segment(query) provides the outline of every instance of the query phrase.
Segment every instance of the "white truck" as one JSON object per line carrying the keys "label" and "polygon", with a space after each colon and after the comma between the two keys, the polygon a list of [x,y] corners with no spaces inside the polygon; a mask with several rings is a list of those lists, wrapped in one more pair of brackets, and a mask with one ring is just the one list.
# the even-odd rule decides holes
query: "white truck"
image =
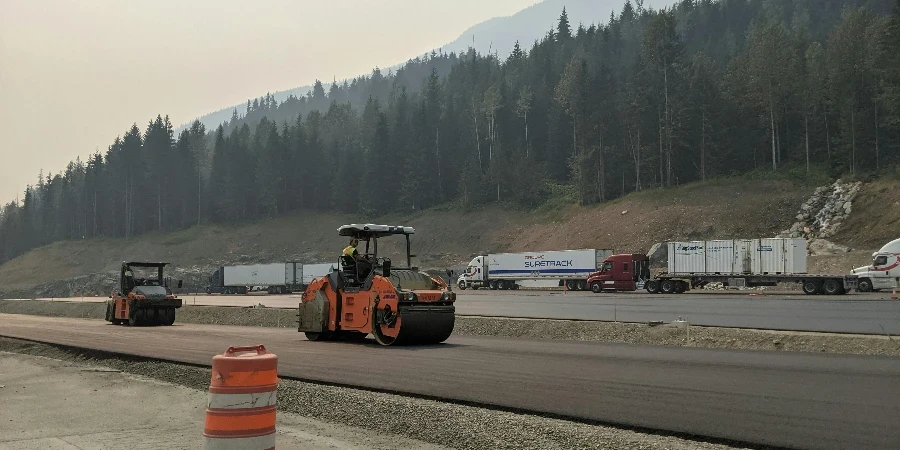
{"label": "white truck", "polygon": [[877,252],[873,253],[873,260],[872,265],[860,267],[852,270],[852,273],[858,276],[858,292],[868,292],[891,289],[896,289],[900,290],[900,239],[896,239],[886,244]]}
{"label": "white truck", "polygon": [[264,290],[270,294],[283,294],[302,290],[315,279],[326,276],[332,271],[337,269],[337,263],[315,264],[305,264],[297,262],[227,266],[219,267],[208,280],[207,293],[244,294],[250,291],[260,291]]}
{"label": "white truck", "polygon": [[519,289],[518,282],[529,280],[556,280],[559,286],[563,285],[570,290],[587,290],[587,277],[599,269],[600,265],[606,257],[612,255],[613,251],[606,249],[580,249],[572,250],[490,254],[476,257],[469,263],[465,272],[458,277],[457,282],[458,287],[463,290],[470,288],[475,290],[481,287],[487,287],[493,290]]}

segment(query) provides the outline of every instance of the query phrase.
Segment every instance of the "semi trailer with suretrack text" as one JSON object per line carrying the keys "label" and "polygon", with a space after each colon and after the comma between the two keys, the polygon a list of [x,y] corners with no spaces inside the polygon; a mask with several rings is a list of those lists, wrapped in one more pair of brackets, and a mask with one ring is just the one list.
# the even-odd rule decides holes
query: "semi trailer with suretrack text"
{"label": "semi trailer with suretrack text", "polygon": [[528,280],[559,280],[559,285],[563,285],[570,290],[584,290],[588,289],[587,278],[598,269],[606,257],[612,255],[613,251],[605,249],[582,249],[574,250],[489,254],[475,257],[468,265],[465,272],[457,278],[457,284],[460,289],[487,287],[493,290],[518,289],[518,282]]}

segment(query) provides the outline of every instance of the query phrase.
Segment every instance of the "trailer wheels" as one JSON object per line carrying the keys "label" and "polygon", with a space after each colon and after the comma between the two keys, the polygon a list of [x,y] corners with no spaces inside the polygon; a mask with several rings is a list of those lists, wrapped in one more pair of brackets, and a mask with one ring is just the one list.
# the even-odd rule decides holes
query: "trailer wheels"
{"label": "trailer wheels", "polygon": [[565,283],[566,289],[571,291],[575,291],[577,288],[577,284],[575,280],[566,280]]}
{"label": "trailer wheels", "polygon": [[601,293],[602,291],[602,286],[600,282],[599,281],[595,281],[591,283],[590,288],[593,293]]}
{"label": "trailer wheels", "polygon": [[819,293],[820,287],[816,281],[812,280],[803,281],[802,289],[805,294],[810,295],[814,295]]}
{"label": "trailer wheels", "polygon": [[675,284],[675,294],[679,294],[683,293],[687,291],[688,287],[687,283],[683,281],[677,281]]}
{"label": "trailer wheels", "polygon": [[586,280],[578,280],[576,286],[577,290],[582,291],[587,290],[587,284]]}
{"label": "trailer wheels", "polygon": [[498,283],[496,280],[493,280],[489,281],[489,286],[490,290],[497,290],[498,288]]}
{"label": "trailer wheels", "polygon": [[829,279],[824,282],[822,288],[823,292],[828,295],[840,295],[843,288],[841,284],[838,280],[834,279]]}
{"label": "trailer wheels", "polygon": [[872,292],[873,290],[873,286],[871,280],[867,278],[863,278],[865,279],[861,279],[858,281],[857,290],[859,292]]}
{"label": "trailer wheels", "polygon": [[660,284],[660,291],[664,294],[670,294],[675,293],[676,287],[676,283],[671,280],[663,280]]}
{"label": "trailer wheels", "polygon": [[660,284],[659,282],[655,280],[650,280],[652,281],[647,281],[645,287],[648,293],[653,294],[658,294],[660,291]]}

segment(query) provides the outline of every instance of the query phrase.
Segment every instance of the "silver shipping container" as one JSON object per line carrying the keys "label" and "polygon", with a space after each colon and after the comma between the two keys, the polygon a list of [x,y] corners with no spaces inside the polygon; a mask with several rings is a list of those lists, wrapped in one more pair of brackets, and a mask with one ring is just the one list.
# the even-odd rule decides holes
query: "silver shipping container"
{"label": "silver shipping container", "polygon": [[752,258],[751,271],[756,274],[807,274],[807,244],[805,239],[799,238],[771,238],[769,239],[756,239],[751,241],[751,254]]}
{"label": "silver shipping container", "polygon": [[742,267],[736,262],[735,244],[735,240],[714,240],[705,242],[705,262],[704,273],[714,273],[729,274],[734,273]]}
{"label": "silver shipping container", "polygon": [[706,241],[693,241],[689,242],[668,242],[668,273],[706,273]]}
{"label": "silver shipping container", "polygon": [[805,239],[781,238],[771,239],[750,239],[672,242],[668,242],[668,272],[682,274],[802,274],[807,272],[807,252]]}

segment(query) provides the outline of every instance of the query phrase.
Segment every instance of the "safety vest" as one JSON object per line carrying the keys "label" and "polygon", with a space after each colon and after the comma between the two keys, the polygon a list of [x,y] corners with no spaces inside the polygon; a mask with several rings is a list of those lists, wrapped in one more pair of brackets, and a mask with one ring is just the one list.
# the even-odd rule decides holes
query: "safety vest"
{"label": "safety vest", "polygon": [[343,255],[346,256],[353,256],[353,253],[355,249],[354,247],[348,245],[343,251]]}

